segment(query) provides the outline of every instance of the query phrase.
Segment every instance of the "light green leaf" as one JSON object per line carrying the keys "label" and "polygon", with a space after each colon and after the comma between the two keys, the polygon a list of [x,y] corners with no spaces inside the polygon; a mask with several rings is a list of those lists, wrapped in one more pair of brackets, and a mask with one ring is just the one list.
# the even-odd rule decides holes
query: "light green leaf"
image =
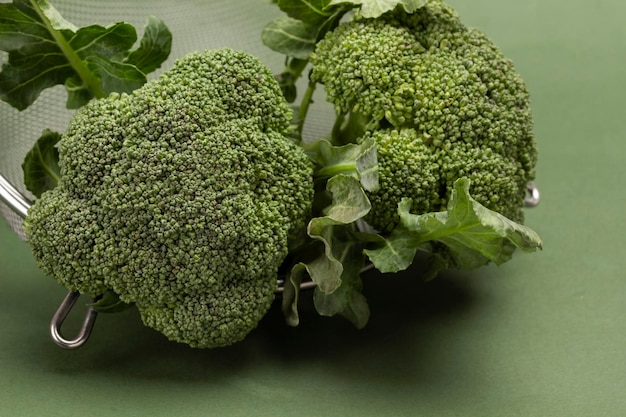
{"label": "light green leaf", "polygon": [[370,138],[358,145],[360,151],[356,159],[356,168],[359,175],[361,184],[366,191],[373,192],[379,190],[379,168],[378,164],[376,142],[371,136]]}
{"label": "light green leaf", "polygon": [[422,242],[435,240],[444,244],[450,249],[455,260],[461,268],[469,269],[478,267],[490,261],[499,265],[509,260],[516,248],[529,252],[542,248],[542,241],[535,231],[511,220],[500,214],[486,208],[471,197],[469,192],[470,182],[464,178],[456,181],[446,212],[430,213],[423,215],[414,215],[409,213],[407,207],[399,212],[403,226],[418,233]]}
{"label": "light green leaf", "polygon": [[394,9],[398,6],[402,6],[407,13],[413,13],[418,9],[425,6],[427,2],[426,0],[331,0],[328,6],[332,6],[350,4],[360,6],[361,8],[360,12],[363,17],[368,18],[376,18]]}
{"label": "light green leaf", "polygon": [[[50,24],[50,26],[56,30],[62,30],[66,29],[74,32],[79,29],[75,25],[70,22],[66,21],[60,13],[46,0],[34,0],[30,2],[35,6],[36,6],[35,10],[39,10],[41,14],[43,14]],[[14,3],[19,4],[19,3],[28,4],[29,2],[23,0],[21,1],[14,1]]]}
{"label": "light green leaf", "polygon": [[[429,213],[418,215],[410,213],[411,199],[403,199],[399,205],[400,225],[386,238],[369,236],[369,240],[374,242],[374,249],[366,250],[366,254],[375,266],[383,272],[394,272],[405,269],[411,264],[417,250],[430,250],[429,242],[437,242],[446,246],[454,266],[464,269],[473,269],[491,262],[499,265],[509,260],[516,249],[531,252],[542,248],[542,241],[534,230],[514,222],[502,215],[486,208],[471,197],[469,191],[470,182],[466,179],[459,179],[455,183],[446,211]],[[435,268],[441,269],[446,263],[442,258],[435,262]]]}
{"label": "light green leaf", "polygon": [[325,21],[332,15],[332,11],[325,10],[331,0],[278,0],[278,7],[290,17],[313,25],[319,24]]}
{"label": "light green leaf", "polygon": [[364,264],[363,247],[363,243],[349,237],[345,227],[335,231],[332,245],[336,258],[343,266],[341,278],[341,285],[331,293],[326,293],[319,288],[315,288],[314,295],[314,304],[319,314],[325,316],[332,316],[339,314],[351,321],[358,328],[364,327],[369,318],[370,311],[366,300],[362,293],[362,282],[359,274]]}
{"label": "light green leaf", "polygon": [[43,192],[53,189],[60,180],[60,171],[58,163],[59,159],[59,154],[56,146],[62,136],[59,133],[46,129],[42,134],[33,147],[27,154],[22,165],[24,176],[24,183],[26,187],[35,197],[39,198]]}
{"label": "light green leaf", "polygon": [[311,262],[307,263],[307,269],[312,279],[317,285],[319,289],[325,293],[330,293],[336,290],[341,283],[341,276],[343,272],[343,265],[337,257],[337,248],[333,248],[334,226],[350,224],[364,217],[371,210],[371,205],[363,189],[357,179],[347,175],[338,175],[333,177],[328,181],[327,188],[332,195],[332,204],[326,209],[325,216],[315,218],[310,221],[307,230],[310,237],[324,243],[324,254]]}
{"label": "light green leaf", "polygon": [[378,163],[375,139],[370,138],[360,144],[349,144],[342,146],[334,146],[326,140],[320,140],[315,143],[315,147],[309,150],[315,153],[314,158],[319,168],[314,176],[319,179],[325,179],[339,174],[351,176],[359,180],[363,188],[368,191],[376,191],[379,186]]}
{"label": "light green leaf", "polygon": [[292,57],[304,60],[308,59],[310,54],[315,48],[318,30],[317,27],[289,17],[281,16],[268,24],[262,31],[262,40],[265,45],[276,52]]}
{"label": "light green leaf", "polygon": [[144,27],[144,32],[139,47],[128,56],[123,63],[134,65],[137,69],[145,74],[150,73],[159,68],[169,55],[171,51],[172,39],[172,34],[162,20],[150,15]]}
{"label": "light green leaf", "polygon": [[402,226],[398,226],[389,236],[385,238],[377,234],[361,235],[361,239],[372,242],[375,249],[367,249],[363,251],[369,259],[380,272],[386,273],[402,271],[408,268],[412,263],[416,253],[420,245],[420,241],[419,237],[403,228]]}
{"label": "light green leaf", "polygon": [[[353,225],[336,225],[325,237],[330,244],[333,256],[343,268],[336,272],[340,278],[337,284],[331,290],[322,291],[324,287],[316,286],[313,292],[313,299],[316,309],[320,315],[327,316],[341,315],[348,319],[358,328],[364,327],[368,320],[370,312],[366,299],[361,293],[362,285],[360,274],[364,264],[365,258],[362,252],[364,243],[352,236]],[[282,309],[288,325],[295,326],[299,324],[298,302],[300,297],[300,286],[307,274],[312,277],[328,274],[329,270],[325,271],[319,267],[327,262],[325,258],[324,246],[320,245],[322,247],[307,252],[307,260],[297,263],[292,269],[285,282],[283,294]]]}

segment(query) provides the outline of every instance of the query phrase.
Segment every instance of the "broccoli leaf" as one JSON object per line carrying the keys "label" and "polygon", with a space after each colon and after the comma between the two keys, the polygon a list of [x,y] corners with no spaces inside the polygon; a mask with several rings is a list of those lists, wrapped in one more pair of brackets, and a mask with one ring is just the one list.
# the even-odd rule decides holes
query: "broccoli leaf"
{"label": "broccoli leaf", "polygon": [[306,60],[315,48],[318,30],[318,27],[286,16],[282,16],[275,19],[266,26],[262,32],[262,40],[265,45],[276,52],[299,59]]}
{"label": "broccoli leaf", "polygon": [[426,0],[331,0],[327,6],[332,6],[349,4],[356,5],[361,7],[361,15],[366,18],[376,18],[394,9],[398,6],[402,6],[407,13],[413,13],[418,9],[425,6],[427,2]]}
{"label": "broccoli leaf", "polygon": [[360,274],[364,264],[363,245],[351,237],[349,226],[335,228],[333,236],[333,252],[336,253],[336,258],[343,264],[343,270],[341,276],[341,284],[334,292],[326,293],[317,286],[314,291],[314,304],[319,314],[325,316],[332,316],[339,314],[351,321],[358,328],[363,328],[369,320],[369,307],[362,292],[362,283]]}
{"label": "broccoli leaf", "polygon": [[419,236],[407,230],[400,223],[391,233],[387,238],[374,233],[361,233],[360,238],[365,242],[370,242],[372,249],[366,249],[364,252],[372,263],[379,271],[384,273],[401,271],[407,269],[412,263],[416,253],[420,246]]}
{"label": "broccoli leaf", "polygon": [[[464,269],[473,269],[491,262],[499,265],[509,260],[516,248],[529,252],[542,248],[541,239],[532,229],[514,222],[502,215],[486,208],[471,197],[469,191],[470,181],[463,178],[456,181],[446,211],[429,213],[418,215],[409,212],[412,203],[410,199],[403,199],[399,205],[400,223],[388,238],[369,236],[370,240],[376,242],[373,249],[364,250],[371,262],[382,272],[396,272],[407,268],[412,262],[417,250],[431,250],[429,242],[437,242],[446,246],[454,266]],[[442,259],[437,259],[434,264],[440,269],[447,263]]]}
{"label": "broccoli leaf", "polygon": [[298,305],[301,287],[301,285],[307,272],[305,263],[301,262],[295,265],[291,270],[284,282],[281,307],[287,323],[290,326],[295,327],[299,325],[299,320]]}
{"label": "broccoli leaf", "polygon": [[[347,7],[328,7],[328,0],[280,0],[277,5],[288,15],[278,17],[269,23],[262,31],[262,40],[265,45],[276,52],[298,59],[307,61],[317,42],[338,25],[342,17],[351,8]],[[300,78],[299,72],[296,78]]]}
{"label": "broccoli leaf", "polygon": [[342,146],[334,146],[329,142],[325,140],[320,140],[316,142],[311,150],[316,153],[315,158],[317,165],[321,167],[315,172],[315,177],[319,179],[325,179],[339,174],[350,175],[359,180],[363,188],[368,191],[375,191],[379,188],[378,175],[378,163],[376,149],[376,141],[371,137],[360,144],[349,144]]}
{"label": "broccoli leaf", "polygon": [[139,69],[143,74],[148,74],[158,69],[167,58],[171,52],[172,40],[172,35],[163,21],[153,16],[149,16],[144,27],[144,32],[138,48],[130,53],[125,59],[124,62],[132,65]]}
{"label": "broccoli leaf", "polygon": [[68,91],[67,108],[77,108],[93,97],[103,97],[112,92],[130,92],[146,81],[145,74],[159,66],[168,56],[171,43],[171,35],[163,23],[155,18],[149,18],[144,36],[138,49],[133,52],[129,51],[137,40],[136,28],[126,23],[116,23],[108,27],[93,25],[79,28],[63,19],[58,11],[46,0],[14,0],[12,4],[0,4],[0,49],[8,52],[8,62],[3,65],[0,75],[0,98],[21,111],[34,102],[43,90],[63,83]]}
{"label": "broccoli leaf", "polygon": [[277,4],[280,9],[290,17],[314,25],[319,24],[327,20],[334,12],[326,9],[330,1],[331,0],[278,0]]}
{"label": "broccoli leaf", "polygon": [[356,222],[363,218],[371,209],[371,205],[364,191],[378,189],[378,167],[375,143],[372,139],[361,144],[350,144],[343,146],[334,146],[326,140],[318,140],[307,148],[308,152],[319,168],[313,177],[326,188],[318,187],[315,206],[322,210],[323,216],[313,218],[308,224],[307,233],[315,244],[307,247],[307,251],[298,257],[285,282],[282,308],[288,324],[294,326],[299,322],[297,307],[301,282],[307,274],[316,285],[314,300],[316,308],[321,315],[330,316],[341,314],[359,328],[363,327],[369,318],[369,308],[361,292],[360,272],[365,260],[363,252],[364,244],[361,240],[355,238]]}
{"label": "broccoli leaf", "polygon": [[59,133],[46,129],[30,151],[27,154],[22,165],[24,176],[24,183],[27,189],[34,195],[39,198],[43,192],[50,190],[56,186],[60,178],[60,171],[58,163],[59,155],[56,145],[59,141],[61,137]]}
{"label": "broccoli leaf", "polygon": [[358,180],[351,176],[341,174],[335,176],[328,180],[327,189],[332,195],[332,202],[325,212],[325,216],[313,218],[309,223],[307,231],[310,237],[320,241],[324,244],[324,251],[322,256],[307,264],[307,269],[312,279],[321,291],[328,294],[334,291],[340,286],[343,269],[341,258],[342,247],[333,245],[334,240],[335,226],[351,224],[362,218],[369,212],[371,205],[365,193]]}
{"label": "broccoli leaf", "polygon": [[299,323],[298,304],[302,282],[307,274],[312,277],[322,277],[329,273],[336,274],[330,291],[326,288],[316,286],[314,292],[314,304],[319,314],[325,316],[342,315],[354,324],[357,328],[363,328],[369,319],[370,312],[366,299],[361,293],[362,285],[360,274],[364,264],[363,243],[352,237],[354,224],[348,225],[336,225],[325,235],[328,245],[332,250],[332,256],[341,266],[341,271],[336,271],[328,267],[329,263],[323,246],[317,251],[311,251],[308,255],[310,260],[297,263],[292,269],[285,283],[282,300],[282,309],[288,325],[296,327]]}

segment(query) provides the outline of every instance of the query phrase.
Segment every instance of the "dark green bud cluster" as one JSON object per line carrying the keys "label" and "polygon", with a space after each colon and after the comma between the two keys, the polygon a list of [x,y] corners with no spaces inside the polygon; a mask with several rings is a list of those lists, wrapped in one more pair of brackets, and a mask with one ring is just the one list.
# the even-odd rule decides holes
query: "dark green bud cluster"
{"label": "dark green bud cluster", "polygon": [[374,19],[357,19],[340,25],[319,43],[312,57],[313,79],[324,84],[328,99],[342,115],[356,113],[368,120],[366,138],[372,135],[378,143],[381,189],[371,195],[373,207],[369,219],[379,230],[390,230],[397,222],[397,205],[403,196],[413,198],[415,213],[444,209],[454,180],[463,177],[471,179],[471,193],[480,203],[519,222],[523,220],[522,207],[527,182],[534,178],[536,151],[528,91],[522,79],[511,63],[483,33],[466,27],[452,8],[440,1],[432,0],[426,6],[409,15],[400,9]]}
{"label": "dark green bud cluster", "polygon": [[257,325],[273,301],[278,269],[287,254],[288,239],[306,225],[313,195],[312,165],[303,150],[285,136],[292,115],[271,72],[260,61],[243,52],[224,49],[186,55],[161,77],[128,95],[115,95],[91,102],[77,112],[60,144],[62,182],[55,189],[43,195],[31,209],[28,219],[28,238],[42,269],[67,287],[93,296],[111,288],[123,301],[136,304],[145,323],[172,339],[196,347],[226,346],[240,340]]}

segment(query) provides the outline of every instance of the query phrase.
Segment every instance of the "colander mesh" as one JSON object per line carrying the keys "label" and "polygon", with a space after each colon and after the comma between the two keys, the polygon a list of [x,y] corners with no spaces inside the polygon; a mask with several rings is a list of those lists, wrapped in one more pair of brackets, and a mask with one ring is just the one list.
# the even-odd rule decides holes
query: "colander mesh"
{"label": "colander mesh", "polygon": [[[53,4],[67,20],[79,26],[97,23],[106,26],[114,22],[123,21],[131,23],[139,30],[139,38],[147,15],[154,15],[164,20],[172,32],[174,41],[171,55],[160,71],[151,74],[149,78],[153,78],[166,68],[170,67],[174,60],[192,51],[224,47],[244,50],[257,56],[274,71],[280,71],[284,62],[281,56],[267,49],[259,39],[263,26],[279,13],[276,7],[267,0],[143,0],[128,1],[94,0],[55,0]],[[66,94],[62,85],[43,92],[37,101],[25,111],[19,112],[4,102],[0,102],[0,173],[21,193],[29,199],[34,198],[24,189],[21,165],[23,158],[44,129],[49,128],[62,133],[73,113],[65,109]],[[317,137],[328,131],[332,113],[330,106],[316,104],[312,109],[304,133],[305,137]],[[22,220],[5,205],[0,202],[0,215],[6,219],[12,229],[23,238]],[[7,53],[0,52],[0,65],[7,61]],[[324,99],[318,96],[316,103],[323,103]]]}

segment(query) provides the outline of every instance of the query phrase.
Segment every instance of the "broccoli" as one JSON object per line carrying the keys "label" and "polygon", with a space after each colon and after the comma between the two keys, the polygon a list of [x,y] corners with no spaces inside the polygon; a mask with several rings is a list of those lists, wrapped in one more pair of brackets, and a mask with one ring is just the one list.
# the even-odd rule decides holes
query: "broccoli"
{"label": "broccoli", "polygon": [[[136,305],[144,323],[176,341],[203,348],[226,346],[243,339],[268,311],[277,290],[283,292],[282,307],[288,324],[297,326],[299,293],[306,278],[313,282],[313,305],[322,316],[341,314],[361,328],[370,318],[360,274],[368,261],[381,272],[396,272],[411,266],[418,250],[430,253],[426,279],[449,267],[465,269],[506,262],[517,248],[530,252],[542,247],[541,238],[531,229],[520,224],[527,183],[533,178],[536,155],[528,91],[511,63],[485,35],[464,25],[452,8],[437,0],[393,0],[383,3],[371,0],[285,0],[276,4],[287,15],[276,18],[263,29],[262,42],[285,57],[285,71],[275,76],[255,57],[229,49],[190,53],[155,80],[145,84],[144,62],[162,62],[169,52],[168,37],[161,47],[150,46],[168,32],[159,21],[151,20],[148,38],[135,51],[98,55],[103,49],[97,30],[90,30],[95,48],[70,54],[76,71],[56,80],[68,87],[68,105],[80,107],[63,135],[47,129],[23,161],[25,184],[37,198],[25,221],[27,237],[41,269],[69,289],[102,299],[94,304],[99,311],[116,311],[119,302]],[[325,137],[304,138],[304,128],[317,85],[322,84],[337,113]],[[25,107],[39,92],[26,87],[5,98]],[[311,68],[305,93],[299,98],[298,89],[306,68]],[[46,53],[68,52],[72,45],[46,46]],[[125,71],[107,71],[134,63],[140,77]],[[15,70],[26,61],[10,61]],[[45,12],[30,20],[47,20]]]}
{"label": "broccoli", "polygon": [[464,25],[453,8],[437,0],[431,0],[411,14],[399,7],[376,18],[357,18],[340,24],[320,41],[311,56],[313,80],[323,84],[329,101],[334,105],[338,116],[339,142],[364,141],[374,137],[377,145],[380,189],[367,193],[373,207],[366,219],[374,228],[386,234],[398,225],[398,203],[407,196],[413,200],[412,212],[423,213],[445,210],[456,180],[462,178],[470,179],[470,193],[478,202],[516,222],[523,222],[522,208],[528,182],[534,178],[536,153],[528,90],[513,65],[485,35]]}
{"label": "broccoli", "polygon": [[69,289],[96,296],[112,290],[123,302],[136,304],[144,323],[176,341],[203,348],[226,346],[243,339],[259,323],[274,299],[278,269],[287,255],[289,242],[305,228],[313,197],[312,164],[302,149],[286,137],[292,115],[271,72],[258,59],[238,50],[222,49],[188,54],[156,80],[147,83],[130,94],[116,94],[91,101],[76,112],[59,144],[61,179],[57,186],[37,199],[26,217],[27,238],[42,270]]}

